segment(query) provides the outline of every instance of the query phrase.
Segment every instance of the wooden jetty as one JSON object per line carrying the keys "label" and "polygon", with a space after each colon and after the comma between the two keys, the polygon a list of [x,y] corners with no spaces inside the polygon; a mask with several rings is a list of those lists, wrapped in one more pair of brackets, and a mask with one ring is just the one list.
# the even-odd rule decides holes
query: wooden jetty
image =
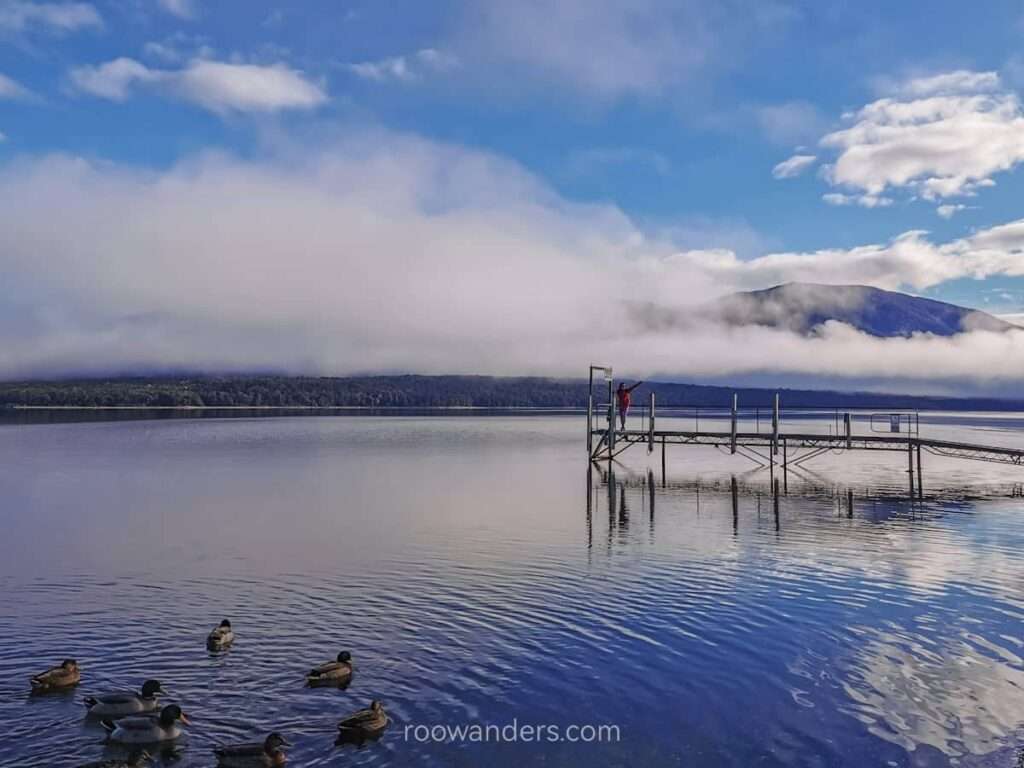
{"label": "wooden jetty", "polygon": [[[634,446],[645,446],[650,453],[660,446],[663,475],[667,447],[675,445],[703,445],[741,456],[772,471],[779,466],[786,484],[789,469],[800,466],[827,452],[860,451],[886,451],[906,454],[912,492],[917,477],[917,491],[921,493],[922,452],[960,459],[1024,466],[1024,449],[933,439],[920,435],[920,414],[915,411],[869,411],[865,409],[798,409],[791,418],[799,424],[830,415],[829,433],[815,433],[809,429],[783,430],[780,397],[776,393],[770,415],[766,411],[762,420],[761,409],[740,411],[738,397],[734,394],[731,409],[704,409],[705,424],[710,414],[717,424],[728,423],[728,429],[700,429],[701,409],[677,405],[656,409],[655,395],[651,391],[648,403],[632,407],[624,429],[620,423],[610,366],[590,366],[590,394],[587,412],[587,451],[591,460],[611,460]],[[594,393],[594,371],[603,372],[607,385],[607,401],[598,402]],[[678,429],[683,418],[693,418],[693,429]],[[672,422],[669,428],[661,428],[658,423],[662,413]]]}

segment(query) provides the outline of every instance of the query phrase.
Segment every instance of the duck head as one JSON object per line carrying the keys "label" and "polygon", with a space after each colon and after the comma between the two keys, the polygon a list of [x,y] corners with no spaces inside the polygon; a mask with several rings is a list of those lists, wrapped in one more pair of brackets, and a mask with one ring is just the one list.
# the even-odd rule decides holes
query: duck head
{"label": "duck head", "polygon": [[231,622],[227,619],[223,619],[220,624],[219,627],[223,629],[231,629]]}
{"label": "duck head", "polygon": [[341,651],[337,657],[337,662],[341,663],[345,663],[349,662],[351,658],[351,654],[347,651]]}
{"label": "duck head", "polygon": [[186,725],[190,725],[190,721],[178,705],[167,705],[161,709],[159,720],[162,727],[167,728],[171,726],[177,721],[179,721]]}
{"label": "duck head", "polygon": [[60,666],[64,669],[70,671],[74,670],[78,668],[78,662],[74,659],[65,659]]}
{"label": "duck head", "polygon": [[145,681],[141,689],[142,698],[154,698],[159,694],[164,692],[160,682],[154,679],[150,679]]}
{"label": "duck head", "polygon": [[268,735],[264,742],[264,752],[269,755],[273,755],[284,747],[288,747],[292,745],[278,732],[273,732]]}
{"label": "duck head", "polygon": [[378,713],[383,712],[383,707],[382,703],[378,700],[373,700],[371,703],[370,708],[373,712]]}

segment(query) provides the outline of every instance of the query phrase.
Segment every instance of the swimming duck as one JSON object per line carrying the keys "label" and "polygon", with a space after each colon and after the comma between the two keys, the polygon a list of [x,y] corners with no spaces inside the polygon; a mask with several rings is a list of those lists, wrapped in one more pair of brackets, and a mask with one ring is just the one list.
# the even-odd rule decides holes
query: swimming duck
{"label": "swimming duck", "polygon": [[150,744],[175,740],[183,734],[178,723],[191,724],[178,705],[167,705],[160,710],[159,714],[155,713],[128,716],[117,721],[105,720],[101,723],[109,733],[108,739],[125,744]]}
{"label": "swimming duck", "polygon": [[163,692],[160,682],[156,680],[146,680],[143,685],[139,694],[128,692],[118,692],[95,696],[86,697],[84,702],[88,709],[87,714],[92,717],[115,718],[154,711],[158,705],[158,694]]}
{"label": "swimming duck", "polygon": [[233,641],[234,638],[230,620],[224,619],[219,626],[213,629],[208,636],[206,642],[207,648],[211,651],[216,651],[226,649]]}
{"label": "swimming duck", "polygon": [[66,659],[59,665],[51,668],[42,673],[31,678],[32,691],[38,693],[67,688],[77,685],[80,681],[80,672],[76,659]]}
{"label": "swimming duck", "polygon": [[79,768],[141,768],[147,765],[151,759],[151,755],[143,749],[132,758],[128,759],[110,759],[95,761],[79,766]]}
{"label": "swimming duck", "polygon": [[351,661],[351,654],[347,651],[341,651],[335,661],[326,662],[310,670],[307,676],[307,683],[310,687],[327,686],[339,686],[347,684],[351,679],[353,672],[353,665]]}
{"label": "swimming duck", "polygon": [[361,710],[350,715],[341,720],[338,725],[338,742],[358,742],[379,737],[383,732],[389,721],[380,701],[373,700],[369,708]]}
{"label": "swimming duck", "polygon": [[291,745],[280,733],[273,732],[262,742],[218,746],[213,749],[218,761],[218,765],[224,768],[247,768],[261,766],[271,767],[284,765],[287,761],[287,756],[282,748]]}

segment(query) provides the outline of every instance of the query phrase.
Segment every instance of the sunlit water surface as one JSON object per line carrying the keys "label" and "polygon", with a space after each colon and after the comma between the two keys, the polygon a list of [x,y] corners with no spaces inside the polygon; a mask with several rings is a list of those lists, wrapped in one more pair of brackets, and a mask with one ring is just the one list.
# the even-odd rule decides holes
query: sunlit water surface
{"label": "sunlit water surface", "polygon": [[[213,765],[212,745],[282,731],[293,741],[292,765],[459,766],[1014,766],[1024,729],[1024,469],[924,456],[924,500],[909,501],[905,454],[824,455],[790,475],[776,515],[768,471],[708,448],[669,448],[664,478],[659,454],[637,447],[588,473],[582,420],[568,417],[414,418],[283,417],[0,426],[0,765],[60,767],[118,754],[83,716],[82,695],[158,678],[194,720],[176,755],[161,755],[156,764]],[[411,725],[617,725],[616,743],[439,743],[416,740]],[[1020,416],[926,418],[921,434],[1004,445],[1024,444]],[[383,701],[394,722],[379,743],[334,747],[336,721],[376,697]],[[70,655],[83,665],[83,684],[67,695],[28,696],[28,676]],[[357,674],[348,690],[303,688],[303,672],[342,649],[353,652]],[[213,657],[204,648],[205,633],[226,616],[237,628],[234,649]],[[733,508],[730,478],[737,474],[737,506]]]}

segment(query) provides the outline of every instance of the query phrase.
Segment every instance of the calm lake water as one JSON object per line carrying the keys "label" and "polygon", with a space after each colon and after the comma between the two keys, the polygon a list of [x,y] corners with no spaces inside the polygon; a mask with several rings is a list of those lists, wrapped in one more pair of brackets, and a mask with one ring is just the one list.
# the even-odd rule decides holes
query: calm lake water
{"label": "calm lake water", "polygon": [[[767,472],[708,448],[670,448],[664,479],[659,456],[634,447],[618,465],[587,470],[580,417],[457,417],[293,417],[0,425],[0,766],[65,766],[116,754],[83,716],[82,695],[158,678],[194,721],[176,756],[163,755],[156,764],[210,767],[216,742],[256,739],[275,728],[293,740],[292,765],[455,766],[1014,766],[1024,723],[1024,469],[924,456],[924,500],[908,500],[905,454],[825,455],[793,474],[775,516]],[[420,741],[409,726],[615,725],[620,735],[614,743]],[[969,415],[923,418],[922,435],[1010,445],[1024,445],[1024,417]],[[381,698],[394,721],[379,743],[335,748],[332,737],[339,717]],[[67,695],[28,697],[28,676],[70,655],[83,665],[83,684]],[[348,690],[304,689],[303,672],[343,649],[352,651],[357,673]],[[234,649],[217,657],[204,650],[205,633],[226,616],[237,629]],[[729,487],[733,472],[740,488],[735,515]],[[847,489],[855,492],[852,518],[846,507]]]}

